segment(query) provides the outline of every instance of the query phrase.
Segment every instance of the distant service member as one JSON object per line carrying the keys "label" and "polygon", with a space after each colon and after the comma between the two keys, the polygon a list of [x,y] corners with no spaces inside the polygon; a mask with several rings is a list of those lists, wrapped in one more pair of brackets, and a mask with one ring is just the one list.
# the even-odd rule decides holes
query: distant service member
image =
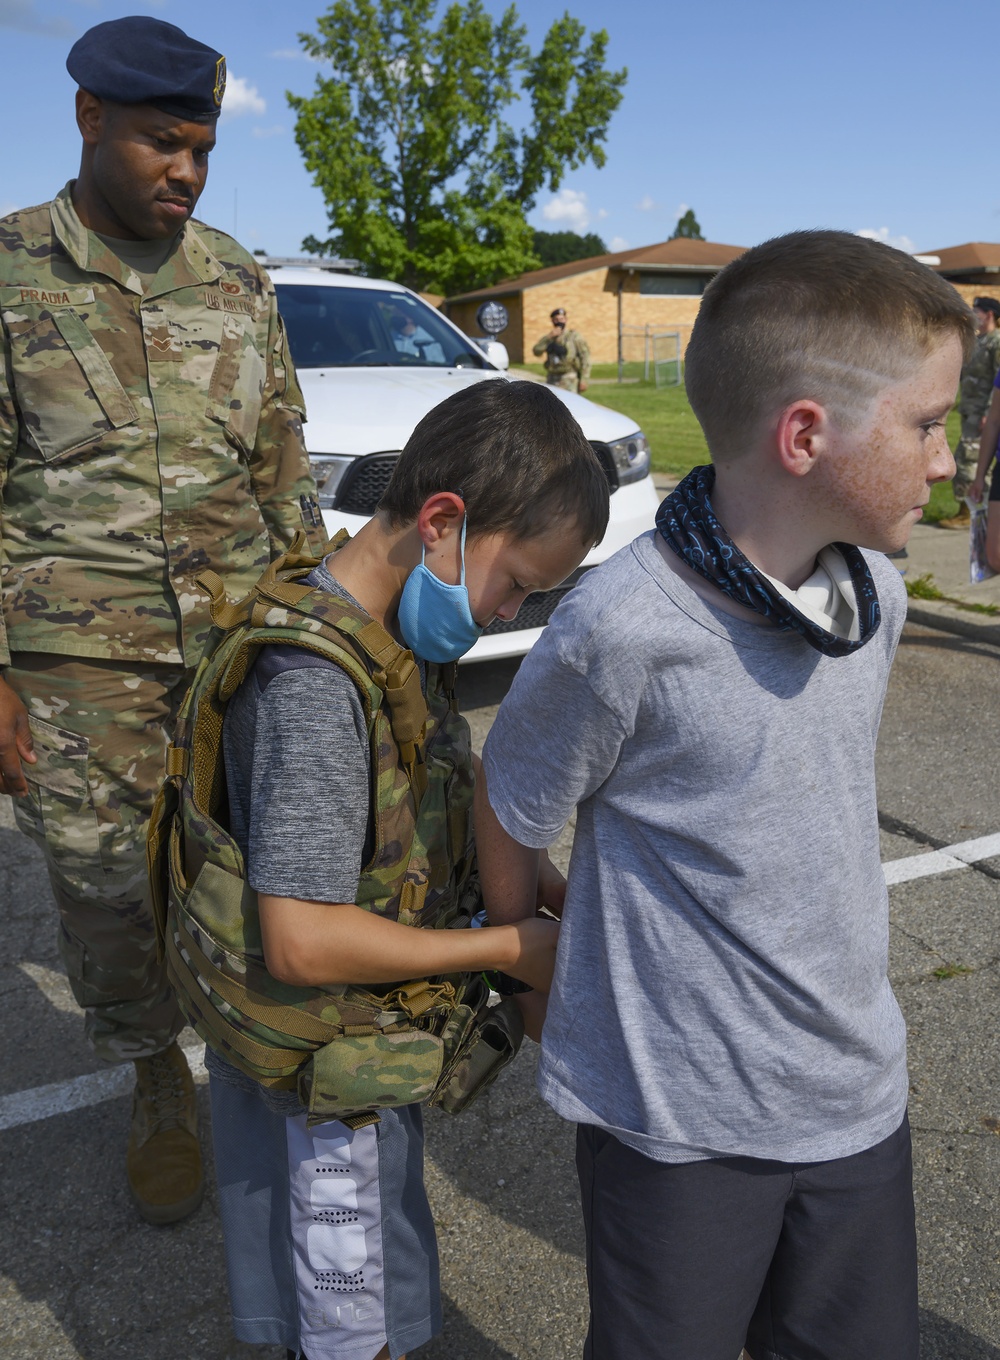
{"label": "distant service member", "polygon": [[970,511],[964,499],[976,476],[981,432],[990,403],[995,379],[1000,368],[1000,301],[993,297],[983,296],[974,298],[973,309],[978,335],[972,355],[963,368],[960,385],[959,407],[961,419],[961,436],[954,452],[957,470],[952,484],[953,494],[960,505],[955,517],[939,521],[940,528],[969,529]]}
{"label": "distant service member", "polygon": [[586,341],[578,331],[567,328],[567,318],[565,308],[554,309],[550,315],[552,327],[533,347],[533,354],[537,356],[545,355],[545,366],[548,383],[570,391],[585,391],[589,383],[591,362],[589,347]]}
{"label": "distant service member", "polygon": [[80,174],[50,202],[0,220],[0,564],[3,568],[0,654],[0,791],[14,795],[17,824],[43,848],[59,913],[63,959],[97,1054],[108,1062],[134,1061],[137,1075],[126,1169],[141,1215],[156,1224],[174,1221],[196,1208],[203,1193],[192,1079],[176,1038],[183,1021],[156,958],[144,857],[145,831],[174,717],[210,626],[206,597],[194,577],[211,567],[248,586],[303,526],[315,550],[324,541],[302,436],[302,405],[270,282],[253,258],[226,235],[190,220],[206,179],[225,87],[224,56],[161,20],[134,16],[97,25],[74,44],[66,66],[79,85],[75,111],[83,142]]}

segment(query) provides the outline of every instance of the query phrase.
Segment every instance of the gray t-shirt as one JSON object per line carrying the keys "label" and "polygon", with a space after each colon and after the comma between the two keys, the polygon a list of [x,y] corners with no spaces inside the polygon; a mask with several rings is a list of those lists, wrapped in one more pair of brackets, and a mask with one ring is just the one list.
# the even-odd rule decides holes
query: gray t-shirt
{"label": "gray t-shirt", "polygon": [[747,622],[712,607],[666,564],[649,533],[588,574],[564,602],[522,666],[487,739],[484,755],[491,804],[505,829],[523,845],[549,845],[579,806],[556,974],[544,1031],[539,1082],[543,1097],[567,1119],[596,1124],[653,1159],[674,1163],[728,1154],[804,1162],[851,1155],[887,1137],[901,1123],[907,1096],[904,1024],[887,977],[888,896],[880,864],[873,756],[888,672],[905,616],[905,594],[897,571],[879,554],[867,554],[882,605],[883,625],[868,645],[843,658],[824,657],[796,634]]}
{"label": "gray t-shirt", "polygon": [[[229,703],[224,723],[223,742],[229,798],[231,832],[246,857],[248,884],[260,893],[341,904],[355,902],[370,820],[370,757],[364,710],[356,684],[338,667],[299,647],[263,647],[252,671]],[[330,574],[324,563],[314,571],[309,581],[356,604]]]}

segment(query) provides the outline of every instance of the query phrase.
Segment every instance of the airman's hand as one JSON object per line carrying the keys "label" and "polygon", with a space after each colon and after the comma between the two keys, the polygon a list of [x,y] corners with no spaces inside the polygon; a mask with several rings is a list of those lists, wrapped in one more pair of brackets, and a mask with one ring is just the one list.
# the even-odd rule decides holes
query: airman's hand
{"label": "airman's hand", "polygon": [[29,789],[22,770],[22,761],[32,764],[37,763],[28,721],[28,712],[21,700],[4,680],[0,680],[0,792],[19,797],[26,795]]}
{"label": "airman's hand", "polygon": [[588,381],[581,380],[578,385],[578,390],[581,394],[586,391],[589,385]]}

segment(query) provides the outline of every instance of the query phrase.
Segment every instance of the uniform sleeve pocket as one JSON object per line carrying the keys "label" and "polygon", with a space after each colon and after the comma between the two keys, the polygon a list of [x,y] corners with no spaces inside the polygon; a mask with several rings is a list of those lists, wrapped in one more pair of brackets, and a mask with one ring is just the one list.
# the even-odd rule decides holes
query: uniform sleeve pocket
{"label": "uniform sleeve pocket", "polygon": [[59,308],[35,318],[26,318],[8,326],[15,393],[25,430],[45,461],[52,461],[72,455],[100,438],[107,431],[135,423],[139,415],[117,377],[108,358],[80,316],[71,308]]}
{"label": "uniform sleeve pocket", "polygon": [[26,778],[38,786],[82,807],[90,795],[87,774],[89,751],[89,744],[86,738],[59,728],[49,723],[29,715],[29,722],[37,763],[33,765],[26,762],[22,766]]}
{"label": "uniform sleeve pocket", "polygon": [[237,444],[248,451],[254,447],[260,417],[265,376],[265,362],[259,350],[252,330],[244,327],[235,316],[226,315],[218,355],[210,383],[207,416],[225,426]]}

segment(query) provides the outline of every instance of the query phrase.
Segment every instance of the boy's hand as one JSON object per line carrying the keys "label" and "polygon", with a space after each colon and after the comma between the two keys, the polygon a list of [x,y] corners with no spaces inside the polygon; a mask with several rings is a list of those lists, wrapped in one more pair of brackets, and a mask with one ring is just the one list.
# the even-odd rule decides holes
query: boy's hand
{"label": "boy's hand", "polygon": [[982,499],[985,486],[985,476],[980,477],[978,474],[971,484],[966,494],[966,498],[978,504]]}
{"label": "boy's hand", "polygon": [[547,993],[536,991],[516,995],[515,999],[521,1012],[526,1036],[540,1044],[547,1007],[548,997]]}
{"label": "boy's hand", "polygon": [[539,991],[548,992],[552,984],[559,930],[559,926],[553,922],[534,917],[521,920],[501,929],[512,931],[516,938],[516,953],[513,959],[503,964],[503,971]]}
{"label": "boy's hand", "polygon": [[558,869],[551,863],[547,851],[542,850],[539,857],[537,895],[536,893],[536,909],[546,908],[552,915],[561,918],[564,906],[566,889],[566,879]]}

